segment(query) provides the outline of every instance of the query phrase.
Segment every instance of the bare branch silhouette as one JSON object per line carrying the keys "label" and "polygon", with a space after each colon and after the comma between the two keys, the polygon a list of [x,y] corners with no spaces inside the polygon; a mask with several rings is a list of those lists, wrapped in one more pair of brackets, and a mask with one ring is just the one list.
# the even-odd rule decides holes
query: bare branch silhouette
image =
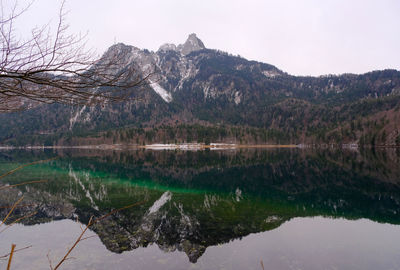
{"label": "bare branch silhouette", "polygon": [[93,53],[85,49],[85,36],[69,34],[67,25],[65,21],[65,0],[61,4],[59,12],[57,25],[54,34],[48,24],[38,28],[32,29],[30,37],[26,39],[18,39],[15,31],[14,22],[21,17],[30,5],[19,10],[16,3],[6,15],[1,1],[0,6],[2,10],[0,21],[0,112],[10,112],[28,109],[40,103],[60,103],[74,105],[93,105],[108,102],[124,101],[129,95],[130,89],[143,85],[152,74],[142,75],[133,65],[121,66],[124,61],[124,56],[117,51],[110,51],[98,60]]}
{"label": "bare branch silhouette", "polygon": [[11,227],[12,226],[22,220],[33,216],[37,214],[38,212],[36,211],[34,212],[29,214],[22,217],[18,218],[11,223],[6,226],[8,227],[6,227],[0,231],[0,234]]}
{"label": "bare branch silhouette", "polygon": [[43,160],[41,160],[37,161],[22,165],[14,169],[7,172],[2,175],[0,175],[0,179],[12,174],[26,167],[41,163],[42,163],[54,160],[58,158],[59,157],[54,157],[49,159]]}
{"label": "bare branch silhouette", "polygon": [[7,220],[9,217],[13,212],[18,205],[23,199],[23,196],[15,202],[11,209],[6,216],[2,221],[0,224],[0,226],[4,224]]}
{"label": "bare branch silhouette", "polygon": [[14,187],[25,185],[32,184],[41,183],[45,183],[49,181],[46,180],[33,180],[35,181],[30,181],[17,184],[10,185],[0,186],[0,190],[1,190]]}
{"label": "bare branch silhouette", "polygon": [[[14,253],[27,249],[32,247],[32,245],[28,246],[18,249],[16,249],[15,248]],[[7,259],[5,258],[9,257],[11,253],[10,253],[0,256],[0,260]]]}
{"label": "bare branch silhouette", "polygon": [[7,270],[10,270],[12,260],[14,252],[16,246],[17,245],[13,244],[12,243],[11,250],[9,257],[7,268]]}

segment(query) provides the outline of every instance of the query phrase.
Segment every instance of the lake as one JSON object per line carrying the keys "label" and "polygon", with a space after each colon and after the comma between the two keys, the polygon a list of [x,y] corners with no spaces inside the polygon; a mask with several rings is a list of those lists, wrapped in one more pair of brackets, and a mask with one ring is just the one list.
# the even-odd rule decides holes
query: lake
{"label": "lake", "polygon": [[[49,259],[54,267],[73,244],[91,218],[102,218],[89,229],[60,269],[372,269],[400,269],[400,149],[323,149],[318,150],[291,148],[283,149],[237,149],[212,151],[208,149],[200,151],[152,150],[115,151],[88,149],[0,150],[0,175],[30,162],[55,158],[49,161],[24,167],[1,179],[0,196],[0,213],[2,220],[17,200],[23,198],[10,217],[0,228],[0,256],[9,253],[13,242],[17,249],[29,247],[14,253],[11,269],[49,269]],[[0,269],[6,269],[7,258],[0,261]],[[126,209],[114,211],[132,204],[136,205]],[[31,181],[39,183],[23,184]]]}

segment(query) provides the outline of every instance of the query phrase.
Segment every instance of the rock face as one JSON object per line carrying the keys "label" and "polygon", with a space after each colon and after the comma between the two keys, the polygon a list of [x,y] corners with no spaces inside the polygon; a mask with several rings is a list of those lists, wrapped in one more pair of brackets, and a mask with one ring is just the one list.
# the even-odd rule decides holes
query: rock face
{"label": "rock face", "polygon": [[175,44],[165,43],[167,44],[163,44],[162,47],[161,45],[158,51],[165,51],[163,52],[172,51],[177,51],[177,48]]}
{"label": "rock face", "polygon": [[[136,70],[144,76],[154,73],[150,78],[150,86],[167,104],[173,100],[173,96],[181,95],[180,91],[188,92],[192,92],[200,89],[205,99],[218,97],[222,95],[226,95],[230,101],[238,105],[241,101],[242,94],[239,88],[248,88],[250,85],[240,85],[243,80],[231,81],[227,84],[218,82],[222,80],[227,80],[221,77],[231,76],[232,72],[236,72],[245,74],[250,70],[257,73],[264,78],[271,78],[283,74],[278,69],[270,65],[254,62],[250,62],[245,60],[212,50],[208,50],[200,39],[194,33],[189,35],[187,39],[184,43],[177,46],[174,44],[165,44],[161,46],[157,52],[150,52],[147,50],[141,50],[135,47],[122,44],[113,45],[102,57],[106,59],[115,54],[123,54],[123,59],[127,60],[121,63],[121,69],[126,68],[131,65],[135,66]],[[227,70],[208,70],[213,67],[214,60],[221,61],[218,65],[226,66]],[[226,61],[233,57],[234,66],[230,66]]]}
{"label": "rock face", "polygon": [[194,34],[190,34],[188,38],[184,44],[178,46],[177,48],[183,55],[187,55],[191,53],[192,52],[200,50],[205,49],[205,47],[202,41],[198,38],[197,38],[196,34],[192,33]]}
{"label": "rock face", "polygon": [[195,33],[191,33],[193,34],[190,34],[185,43],[177,46],[174,44],[167,44],[169,43],[162,45],[159,49],[159,51],[167,52],[168,51],[174,51],[179,52],[185,56],[191,53],[192,52],[201,50],[206,49],[206,48],[201,40],[197,37]]}

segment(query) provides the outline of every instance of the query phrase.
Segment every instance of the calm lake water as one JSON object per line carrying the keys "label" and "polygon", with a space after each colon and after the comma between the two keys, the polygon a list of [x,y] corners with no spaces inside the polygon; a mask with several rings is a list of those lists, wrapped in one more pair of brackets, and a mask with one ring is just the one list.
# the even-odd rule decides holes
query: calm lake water
{"label": "calm lake water", "polygon": [[[106,151],[73,149],[69,150],[24,151],[0,151],[0,175],[17,167],[34,161],[57,157],[52,161],[25,167],[1,179],[1,185],[15,185],[29,181],[44,180],[48,182],[30,184],[0,189],[0,216],[2,220],[7,214],[10,206],[23,196],[23,200],[7,222],[13,226],[0,226],[0,256],[8,253],[13,242],[20,248],[31,246],[14,254],[12,269],[49,269],[48,256],[55,266],[77,238],[91,217],[100,217],[116,209],[138,202],[137,206],[117,212],[95,224],[85,235],[89,238],[79,243],[61,269],[400,269],[400,149],[358,150],[248,149],[221,151]],[[6,268],[7,260],[0,260],[0,269]]]}

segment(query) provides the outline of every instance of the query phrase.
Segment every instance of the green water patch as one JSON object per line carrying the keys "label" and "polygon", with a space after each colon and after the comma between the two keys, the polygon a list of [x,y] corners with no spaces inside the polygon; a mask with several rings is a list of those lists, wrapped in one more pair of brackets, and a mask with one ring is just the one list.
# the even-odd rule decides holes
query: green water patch
{"label": "green water patch", "polygon": [[[173,202],[188,206],[193,205],[193,213],[207,213],[205,206],[207,196],[215,196],[223,200],[214,211],[217,216],[224,220],[230,220],[230,214],[257,212],[261,216],[274,215],[286,220],[296,216],[314,216],[345,217],[349,219],[368,218],[376,221],[400,224],[399,210],[400,186],[390,181],[396,177],[396,168],[389,166],[382,168],[383,164],[390,165],[390,155],[385,155],[385,163],[380,162],[379,156],[375,155],[372,160],[368,155],[359,156],[355,153],[334,152],[268,151],[264,151],[240,151],[236,153],[227,153],[218,161],[218,156],[210,152],[213,158],[211,163],[206,162],[212,158],[205,153],[182,153],[150,152],[137,151],[131,155],[124,153],[119,153],[108,156],[84,157],[61,157],[53,161],[26,167],[3,179],[3,183],[16,184],[41,179],[48,179],[48,183],[18,187],[25,192],[34,189],[43,192],[48,192],[73,203],[77,207],[85,210],[118,208],[136,201],[145,201],[141,211],[148,209],[167,190],[173,194]],[[0,160],[0,173],[16,168],[26,163],[18,162],[19,156]],[[378,163],[379,170],[371,172],[371,168]],[[370,168],[360,172],[358,168]],[[363,156],[369,159],[362,160]]]}

